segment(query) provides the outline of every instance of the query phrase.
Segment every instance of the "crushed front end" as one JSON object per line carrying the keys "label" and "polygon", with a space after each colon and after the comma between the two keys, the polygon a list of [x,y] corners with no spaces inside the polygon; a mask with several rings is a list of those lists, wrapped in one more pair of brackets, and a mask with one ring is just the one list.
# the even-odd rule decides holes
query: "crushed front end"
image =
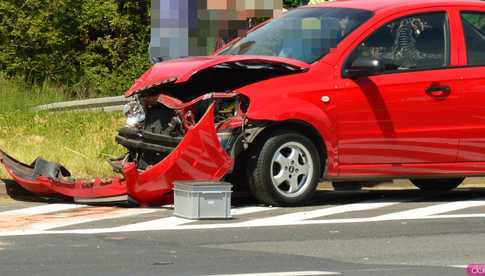
{"label": "crushed front end", "polygon": [[[138,194],[137,200],[150,198],[150,202],[156,203],[161,193],[160,187],[164,186],[164,193],[172,195],[173,182],[177,180],[209,180],[216,181],[221,179],[233,169],[233,162],[235,154],[242,145],[243,124],[245,120],[241,102],[242,96],[234,93],[210,93],[185,102],[163,94],[142,94],[136,97],[136,104],[131,104],[126,107],[127,125],[120,129],[116,137],[117,142],[127,148],[129,154],[112,162],[114,169],[123,172],[123,168],[128,164],[132,163],[137,164],[137,171],[142,171],[145,180],[144,185],[134,185],[132,194]],[[145,111],[144,115],[140,114]]]}
{"label": "crushed front end", "polygon": [[126,105],[127,125],[119,130],[115,140],[129,150],[125,156],[110,161],[113,167],[121,175],[110,180],[97,179],[86,181],[72,178],[70,172],[61,165],[52,163],[39,158],[31,165],[22,164],[0,150],[0,160],[17,183],[29,191],[42,196],[62,195],[74,198],[77,202],[94,203],[108,203],[124,201],[133,201],[143,205],[153,205],[170,204],[173,200],[172,191],[174,180],[202,180],[217,181],[224,177],[232,168],[231,152],[234,148],[237,139],[240,135],[243,121],[243,113],[235,106],[240,106],[237,94],[226,93],[220,94],[215,93],[203,96],[186,103],[165,95],[138,95],[136,101]]}

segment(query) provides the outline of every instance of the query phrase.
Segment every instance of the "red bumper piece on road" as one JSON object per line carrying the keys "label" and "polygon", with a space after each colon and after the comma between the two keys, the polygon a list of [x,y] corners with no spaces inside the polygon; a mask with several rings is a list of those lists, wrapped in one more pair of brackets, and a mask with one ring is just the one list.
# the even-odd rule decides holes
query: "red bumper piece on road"
{"label": "red bumper piece on road", "polygon": [[[60,175],[56,177],[43,175],[36,176],[38,172],[34,165],[22,164],[0,150],[0,161],[15,181],[27,190],[40,196],[62,195],[74,198],[79,201],[92,202],[107,202],[111,198],[121,198],[125,196],[137,202],[141,205],[152,205],[170,204],[173,200],[173,182],[179,180],[203,180],[216,181],[221,179],[230,169],[232,165],[232,160],[222,147],[217,136],[214,121],[214,104],[208,110],[199,123],[189,130],[184,138],[174,151],[169,154],[164,160],[144,171],[139,171],[135,163],[126,163],[123,169],[123,177],[116,177],[111,180],[106,181],[98,178],[92,181],[74,180]],[[65,169],[58,166],[59,172]]]}

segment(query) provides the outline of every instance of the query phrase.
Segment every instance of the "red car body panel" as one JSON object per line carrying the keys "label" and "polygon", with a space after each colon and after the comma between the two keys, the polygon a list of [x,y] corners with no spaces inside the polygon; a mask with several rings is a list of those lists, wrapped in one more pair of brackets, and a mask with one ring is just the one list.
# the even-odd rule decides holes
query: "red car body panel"
{"label": "red car body panel", "polygon": [[458,112],[469,115],[463,122],[463,126],[460,131],[460,149],[457,162],[485,162],[485,135],[485,124],[483,123],[485,116],[485,107],[480,103],[484,101],[485,81],[485,71],[483,67],[471,67],[467,68],[457,69],[459,74],[463,76],[463,80],[461,85],[463,96],[460,101],[460,109]]}
{"label": "red car body panel", "polygon": [[[485,140],[483,136],[483,121],[485,109],[478,105],[485,89],[485,71],[483,67],[466,67],[466,49],[459,11],[476,10],[485,11],[485,4],[475,0],[455,1],[430,0],[414,2],[404,1],[337,1],[316,5],[316,7],[339,7],[371,10],[375,13],[374,17],[359,27],[326,56],[313,64],[308,72],[265,81],[237,90],[250,97],[252,103],[247,114],[248,118],[284,121],[302,120],[317,129],[325,142],[327,154],[326,178],[331,180],[344,179],[408,177],[427,175],[485,175],[485,154]],[[442,69],[372,76],[367,79],[354,80],[343,78],[341,73],[348,56],[366,38],[385,24],[400,17],[427,12],[447,12],[450,30],[450,66]],[[434,84],[449,85],[452,89],[450,94],[435,97],[426,95],[425,89]],[[261,108],[269,101],[275,109]],[[320,97],[330,97],[329,102],[323,104]],[[470,119],[470,111],[477,115]],[[466,86],[464,80],[471,80]],[[473,95],[465,98],[464,94]]]}
{"label": "red car body panel", "polygon": [[[459,91],[460,81],[456,79],[456,72],[446,69],[436,71],[432,76],[427,72],[402,73],[398,79],[390,75],[383,75],[345,82],[342,89],[337,92],[339,105],[338,109],[339,159],[340,164],[433,163],[448,163],[455,162],[457,157],[459,140],[459,125],[461,118],[456,115],[458,111],[459,95],[454,92]],[[434,83],[438,85],[446,85],[451,87],[451,94],[428,96],[423,92]],[[434,117],[430,114],[440,114]]]}
{"label": "red car body panel", "polygon": [[283,64],[294,67],[296,69],[305,69],[309,68],[309,65],[301,61],[286,58],[259,56],[251,56],[215,56],[191,57],[163,62],[155,65],[140,77],[125,94],[127,98],[139,92],[158,85],[166,83],[181,83],[186,81],[199,72],[217,65],[227,63],[234,63],[248,61],[256,61],[270,63]]}
{"label": "red car body panel", "polygon": [[[467,67],[466,46],[460,11],[485,11],[485,3],[475,0],[425,0],[421,1],[395,0],[385,1],[369,0],[365,1],[334,1],[313,7],[335,7],[370,10],[375,15],[351,33],[324,57],[312,64],[285,58],[258,56],[215,56],[186,58],[157,64],[139,78],[124,96],[128,97],[145,90],[167,84],[174,85],[188,81],[197,73],[217,65],[253,61],[283,65],[298,69],[299,73],[284,75],[251,83],[230,92],[243,94],[250,102],[244,118],[253,122],[302,123],[314,130],[321,136],[327,161],[324,178],[331,180],[425,177],[437,176],[442,177],[485,175],[485,104],[485,66]],[[95,197],[127,194],[143,204],[158,204],[170,198],[173,180],[219,180],[231,169],[232,160],[220,145],[214,124],[214,106],[212,106],[200,122],[188,132],[181,144],[163,161],[143,172],[139,172],[133,163],[125,166],[124,179],[115,179],[106,183],[99,180],[90,188],[84,188],[85,183],[79,182],[72,188],[64,183],[55,183],[48,179],[39,178],[34,181],[22,178],[6,164],[9,172],[16,181],[29,190],[44,195],[58,193],[75,197]],[[440,69],[392,73],[357,79],[344,78],[342,74],[346,61],[352,51],[370,35],[384,25],[403,16],[444,11],[448,18],[450,41],[449,67]],[[175,109],[184,109],[194,103],[185,103],[162,94],[157,101]],[[425,90],[434,85],[445,85],[450,87],[449,93],[431,95]],[[0,160],[7,161],[12,159],[0,153]],[[241,124],[241,120],[236,120],[225,125]]]}
{"label": "red car body panel", "polygon": [[333,100],[332,81],[332,74],[328,74],[328,70],[332,70],[331,66],[321,62],[318,67],[313,64],[311,70],[304,73],[285,76],[256,83],[237,90],[240,93],[246,96],[250,99],[250,103],[246,116],[252,120],[266,120],[280,122],[291,121],[304,122],[319,132],[326,147],[328,168],[326,170],[326,175],[337,175],[338,162],[337,155],[336,109],[336,102],[332,101],[325,103],[321,101],[322,96],[328,96]]}
{"label": "red car body panel", "polygon": [[[475,156],[485,152],[484,143],[480,145],[483,121],[479,116],[482,109],[477,103],[483,101],[484,81],[485,72],[484,67],[466,67],[466,49],[460,11],[485,11],[485,3],[477,1],[426,1],[414,2],[402,1],[399,9],[394,5],[376,8],[376,17],[362,26],[362,31],[356,31],[339,45],[336,50],[324,60],[335,65],[336,73],[334,84],[338,89],[339,174],[335,179],[378,178],[388,178],[422,176],[435,176],[442,177],[483,175],[485,171],[485,159],[480,159]],[[341,75],[346,59],[355,47],[380,27],[389,22],[400,17],[429,12],[446,12],[448,16],[450,40],[450,63],[448,68],[374,76],[369,77],[368,81],[344,79]],[[438,84],[451,86],[451,94],[434,97],[425,94],[427,87]],[[366,109],[361,105],[365,103],[374,107]],[[469,93],[464,91],[474,89],[474,97]],[[362,137],[371,138],[362,142],[357,142]],[[466,79],[473,79],[472,83],[466,84]],[[354,128],[350,127],[350,122],[354,123]],[[367,94],[372,96],[366,100]],[[468,102],[468,106],[464,105],[464,101]],[[368,124],[375,124],[374,128]]]}
{"label": "red car body panel", "polygon": [[214,106],[212,105],[198,124],[188,131],[185,138],[172,153],[160,163],[142,172],[138,171],[135,163],[129,163],[124,166],[124,179],[116,178],[110,181],[104,181],[100,179],[93,181],[81,181],[54,180],[44,177],[39,177],[35,179],[28,178],[32,175],[33,167],[17,162],[4,153],[0,151],[0,162],[4,164],[10,174],[16,182],[29,191],[42,196],[49,196],[58,194],[71,197],[80,200],[87,199],[106,198],[127,195],[142,205],[153,205],[168,204],[172,202],[172,192],[174,180],[201,180],[216,181],[221,179],[232,166],[232,160],[222,148],[215,131],[214,124]]}

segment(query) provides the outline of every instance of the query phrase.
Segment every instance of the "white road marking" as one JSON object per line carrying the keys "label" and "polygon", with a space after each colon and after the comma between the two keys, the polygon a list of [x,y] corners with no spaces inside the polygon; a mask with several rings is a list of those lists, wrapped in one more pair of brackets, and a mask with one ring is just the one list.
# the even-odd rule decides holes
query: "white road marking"
{"label": "white road marking", "polygon": [[103,220],[114,219],[151,213],[159,211],[159,209],[127,209],[108,207],[86,207],[77,212],[70,212],[66,209],[67,212],[59,212],[51,214],[45,214],[37,212],[37,214],[29,216],[17,216],[13,217],[9,216],[0,216],[0,236],[29,235],[42,233],[48,230],[57,228]]}
{"label": "white road marking", "polygon": [[[85,229],[73,230],[73,233],[80,234],[89,234],[112,233],[126,232],[147,231],[154,231],[159,230],[163,228],[167,229],[176,227],[185,224],[196,222],[196,220],[193,220],[176,217],[168,217],[149,221],[109,228],[99,228]],[[242,215],[254,213],[264,211],[272,210],[277,208],[264,207],[252,206],[250,207],[235,208],[230,212],[234,215]]]}
{"label": "white road marking", "polygon": [[158,209],[125,209],[117,208],[110,211],[103,213],[90,215],[90,214],[79,216],[68,217],[59,219],[54,219],[51,221],[42,222],[31,225],[31,228],[37,230],[46,230],[64,227],[73,225],[93,222],[103,220],[110,219],[114,219],[127,217],[140,215],[152,213],[159,211]]}
{"label": "white road marking", "polygon": [[234,216],[235,216],[250,214],[265,211],[275,210],[280,209],[276,207],[272,207],[254,206],[249,206],[247,207],[234,208],[231,210],[231,214]]}
{"label": "white road marking", "polygon": [[248,226],[274,226],[285,225],[289,223],[317,218],[327,216],[350,212],[358,211],[362,211],[376,209],[390,206],[395,205],[402,202],[365,202],[363,203],[357,203],[325,208],[310,211],[300,212],[282,215],[274,217],[258,219],[249,221],[245,223]]}
{"label": "white road marking", "polygon": [[[174,217],[167,217],[160,219],[154,220],[138,223],[125,225],[116,227],[106,228],[79,229],[70,231],[70,233],[75,234],[93,234],[114,233],[127,232],[150,231],[154,231],[158,230],[162,227],[167,228],[173,228],[186,223],[194,222],[194,220],[190,220],[182,218]],[[56,231],[59,233],[65,231]]]}
{"label": "white road marking", "polygon": [[165,218],[154,220],[139,223],[126,225],[112,228],[113,230],[121,232],[139,231],[143,231],[145,229],[156,229],[160,227],[160,225],[163,225],[167,227],[174,227],[183,224],[194,222],[194,220],[192,220],[176,217],[169,217]]}
{"label": "white road marking", "polygon": [[[480,218],[485,217],[485,213],[481,213],[483,214],[459,214],[441,215],[437,215],[429,216],[432,218],[439,219],[443,219],[460,218]],[[425,217],[423,218],[427,218],[429,217]]]}
{"label": "white road marking", "polygon": [[483,199],[481,200],[475,200],[459,201],[441,204],[424,207],[405,211],[397,212],[376,217],[375,219],[388,220],[425,217],[454,211],[474,207],[485,206],[485,200]]}
{"label": "white road marking", "polygon": [[469,265],[452,265],[447,267],[456,268],[460,268],[464,269],[468,268]]}
{"label": "white road marking", "polygon": [[86,205],[72,204],[48,204],[44,205],[15,210],[0,212],[0,219],[1,217],[10,216],[28,216],[44,214],[64,211],[82,208],[87,207]]}
{"label": "white road marking", "polygon": [[[442,219],[465,218],[485,218],[485,213],[469,214],[442,214],[472,207],[485,206],[485,198],[445,203],[372,217],[336,219],[316,219],[323,217],[344,213],[377,209],[403,203],[398,201],[372,201],[329,207],[303,212],[299,212],[246,221],[217,223],[195,224],[193,220],[174,217],[167,217],[153,220],[107,228],[76,229],[70,230],[53,230],[56,228],[108,219],[113,219],[160,211],[160,209],[122,209],[107,207],[82,209],[78,212],[40,216],[36,217],[37,221],[28,220],[26,224],[19,224],[20,228],[9,227],[8,219],[4,217],[7,228],[0,231],[0,236],[28,235],[41,234],[96,234],[120,232],[150,231],[187,230],[220,229],[258,227],[285,226],[358,223],[400,220]],[[26,209],[6,212],[8,213],[37,214],[54,212],[58,210],[66,210],[87,207],[83,205],[57,204],[57,206],[53,205],[41,206]],[[237,216],[278,209],[274,208],[257,206],[244,207],[232,209],[232,215]]]}
{"label": "white road marking", "polygon": [[342,274],[337,272],[319,271],[294,271],[292,272],[279,272],[259,273],[235,274],[226,274],[208,275],[211,276],[308,276],[329,275],[338,275]]}
{"label": "white road marking", "polygon": [[[385,207],[401,203],[399,202],[367,202],[363,203],[357,203],[339,206],[330,207],[306,212],[300,212],[279,216],[247,221],[243,222],[231,223],[201,224],[183,225],[194,221],[189,220],[179,219],[174,217],[161,219],[159,220],[112,228],[85,229],[53,231],[49,232],[61,234],[63,233],[82,234],[95,234],[119,232],[142,231],[150,231],[173,230],[178,229],[182,230],[235,228],[246,227],[261,227],[274,226],[306,224],[303,222],[312,222],[312,220],[305,220],[307,219],[338,214],[348,212],[370,210]],[[268,210],[265,206],[261,208],[250,208],[238,213],[245,213]]]}
{"label": "white road marking", "polygon": [[[243,223],[227,223],[225,224],[201,224],[172,226],[168,225],[156,227],[149,230],[139,230],[142,231],[167,231],[190,230],[207,230],[214,229],[214,230],[238,228],[259,227],[269,227],[266,225],[247,225]],[[85,229],[63,230],[37,231],[27,232],[29,233],[10,232],[0,233],[0,236],[36,235],[47,234],[100,234],[113,233],[113,229],[109,228],[100,228],[98,229]],[[290,222],[284,225],[287,226],[316,225],[333,224],[365,223],[376,222],[391,221],[389,220],[379,220],[373,217],[369,218],[359,218],[339,219],[317,220],[311,220]],[[455,216],[428,216],[430,217],[411,218],[407,218],[403,220],[425,220],[440,219],[455,218]],[[460,216],[460,218],[474,218],[481,217],[485,218],[485,214],[472,214]],[[123,232],[115,229],[114,232]]]}

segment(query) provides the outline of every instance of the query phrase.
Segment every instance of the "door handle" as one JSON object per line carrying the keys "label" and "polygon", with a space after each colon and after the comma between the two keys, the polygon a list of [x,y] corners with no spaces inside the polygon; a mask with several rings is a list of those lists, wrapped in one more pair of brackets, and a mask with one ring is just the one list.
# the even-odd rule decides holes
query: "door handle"
{"label": "door handle", "polygon": [[450,86],[444,86],[434,85],[426,89],[426,93],[432,96],[443,96],[448,94],[452,91],[451,90]]}

